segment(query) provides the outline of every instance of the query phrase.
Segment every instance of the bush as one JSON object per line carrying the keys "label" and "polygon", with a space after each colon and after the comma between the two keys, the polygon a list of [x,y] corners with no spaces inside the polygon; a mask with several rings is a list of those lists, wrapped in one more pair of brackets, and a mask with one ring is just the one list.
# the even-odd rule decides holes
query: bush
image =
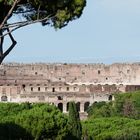
{"label": "bush", "polygon": [[109,117],[111,118],[107,118],[89,119],[83,122],[82,121],[83,131],[83,135],[86,131],[89,139],[99,140],[136,140],[140,139],[140,120],[136,120],[132,119],[117,117]]}

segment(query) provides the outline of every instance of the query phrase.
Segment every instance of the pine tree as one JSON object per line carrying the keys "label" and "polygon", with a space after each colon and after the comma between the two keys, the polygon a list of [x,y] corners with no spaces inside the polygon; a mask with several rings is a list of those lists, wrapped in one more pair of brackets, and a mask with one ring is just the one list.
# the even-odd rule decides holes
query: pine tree
{"label": "pine tree", "polygon": [[68,135],[68,139],[76,140],[80,140],[82,135],[82,127],[80,121],[79,113],[76,107],[76,106],[75,102],[70,102],[69,105],[69,116],[68,125],[70,132],[69,137]]}

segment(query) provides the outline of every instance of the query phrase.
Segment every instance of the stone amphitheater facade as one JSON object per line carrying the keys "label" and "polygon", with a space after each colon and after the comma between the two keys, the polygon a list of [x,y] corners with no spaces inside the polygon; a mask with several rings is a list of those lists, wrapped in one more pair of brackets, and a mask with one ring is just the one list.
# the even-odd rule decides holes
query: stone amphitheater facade
{"label": "stone amphitheater facade", "polygon": [[46,102],[52,104],[54,104],[60,108],[64,113],[68,113],[68,105],[70,101],[75,101],[78,109],[82,116],[86,115],[85,111],[87,110],[88,106],[95,102],[104,101],[109,101],[114,99],[113,95],[119,93],[123,92],[139,90],[140,88],[140,63],[128,64],[114,64],[110,65],[100,64],[61,64],[55,63],[57,64],[50,64],[42,63],[30,64],[8,63],[0,65],[0,100],[3,102],[19,102],[17,103],[26,102]]}

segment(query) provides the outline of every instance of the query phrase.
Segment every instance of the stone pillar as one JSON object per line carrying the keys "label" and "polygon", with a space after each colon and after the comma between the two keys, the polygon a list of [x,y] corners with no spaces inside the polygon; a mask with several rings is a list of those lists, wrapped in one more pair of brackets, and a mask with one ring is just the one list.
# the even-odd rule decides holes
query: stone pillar
{"label": "stone pillar", "polygon": [[63,113],[66,113],[67,111],[67,103],[63,103]]}
{"label": "stone pillar", "polygon": [[83,113],[84,111],[84,103],[80,103],[80,112]]}
{"label": "stone pillar", "polygon": [[94,102],[94,95],[90,95],[90,104],[91,106]]}

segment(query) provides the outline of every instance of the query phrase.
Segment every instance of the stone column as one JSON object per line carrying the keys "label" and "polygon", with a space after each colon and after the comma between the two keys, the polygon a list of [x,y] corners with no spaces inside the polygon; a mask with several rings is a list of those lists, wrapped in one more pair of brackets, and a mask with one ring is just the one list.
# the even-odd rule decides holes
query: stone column
{"label": "stone column", "polygon": [[63,103],[63,113],[66,113],[67,111],[67,103]]}
{"label": "stone column", "polygon": [[90,95],[90,104],[91,106],[94,102],[94,95]]}
{"label": "stone column", "polygon": [[80,103],[80,112],[83,113],[84,111],[84,103]]}

